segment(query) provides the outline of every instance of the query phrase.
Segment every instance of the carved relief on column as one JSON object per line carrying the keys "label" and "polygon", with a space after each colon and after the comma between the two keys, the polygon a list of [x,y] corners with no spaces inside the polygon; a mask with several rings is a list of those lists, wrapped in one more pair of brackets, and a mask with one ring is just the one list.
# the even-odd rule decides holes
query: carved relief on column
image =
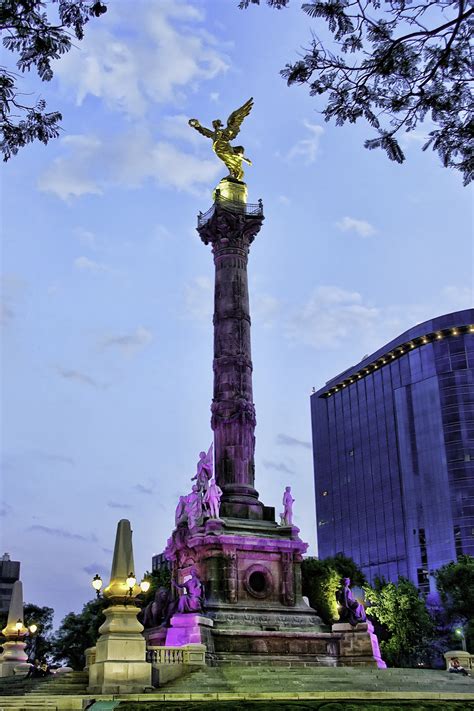
{"label": "carved relief on column", "polygon": [[295,606],[294,578],[293,573],[293,554],[290,552],[282,552],[281,556],[282,570],[282,578],[281,587],[283,603],[288,606]]}
{"label": "carved relief on column", "polygon": [[235,604],[238,600],[237,560],[237,556],[235,551],[229,551],[226,555],[226,570],[227,592],[228,602]]}

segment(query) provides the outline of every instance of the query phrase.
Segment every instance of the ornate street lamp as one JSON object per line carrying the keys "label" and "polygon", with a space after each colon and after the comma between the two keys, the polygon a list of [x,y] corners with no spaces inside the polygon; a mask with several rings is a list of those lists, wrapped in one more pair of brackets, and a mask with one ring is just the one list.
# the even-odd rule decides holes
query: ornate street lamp
{"label": "ornate street lamp", "polygon": [[98,573],[97,573],[92,580],[92,585],[96,592],[98,599],[100,596],[100,591],[102,587],[103,583],[102,579]]}
{"label": "ornate street lamp", "polygon": [[126,580],[127,588],[128,586],[129,590],[128,594],[130,598],[133,596],[133,591],[134,587],[136,584],[136,578],[133,572],[130,572]]}

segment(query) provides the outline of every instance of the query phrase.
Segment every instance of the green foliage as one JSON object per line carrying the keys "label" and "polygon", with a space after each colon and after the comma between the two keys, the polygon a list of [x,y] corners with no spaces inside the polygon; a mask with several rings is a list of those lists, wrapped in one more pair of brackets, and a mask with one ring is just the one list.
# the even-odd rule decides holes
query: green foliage
{"label": "green foliage", "polygon": [[429,661],[430,651],[430,644],[433,634],[433,623],[427,610],[425,602],[415,585],[401,576],[397,583],[376,580],[374,589],[368,586],[364,588],[369,605],[366,609],[368,614],[376,619],[386,630],[388,639],[381,642],[382,655],[389,666],[402,667],[411,667]]}
{"label": "green foliage", "polygon": [[[101,1],[88,2],[82,0],[2,0],[0,7],[0,30],[2,30],[4,48],[19,55],[15,66],[23,73],[34,68],[42,81],[50,81],[53,76],[51,61],[56,60],[69,51],[73,45],[73,33],[78,40],[83,39],[84,27],[91,17],[99,17],[108,10]],[[46,102],[39,98],[34,105],[26,105],[18,97],[26,95],[17,88],[18,75],[0,66],[0,109],[2,138],[0,146],[5,161],[18,152],[19,148],[35,140],[39,140],[45,144],[51,139],[59,136],[61,116],[59,111],[46,112]],[[52,21],[53,5],[56,5],[58,18]]]}
{"label": "green foliage", "polygon": [[27,628],[34,623],[37,625],[37,631],[34,635],[25,637],[26,647],[25,651],[30,661],[36,658],[42,660],[49,656],[52,651],[52,635],[54,610],[48,606],[41,607],[27,602],[24,606],[24,623]]}
{"label": "green foliage", "polygon": [[71,612],[65,617],[53,638],[53,654],[56,661],[64,662],[76,670],[82,670],[85,665],[85,657],[84,653],[87,648],[94,646],[99,635],[98,630],[104,620],[103,610],[107,603],[103,598],[98,598],[84,604],[81,614]]}
{"label": "green foliage", "polygon": [[436,584],[448,618],[453,627],[459,622],[463,627],[468,650],[474,650],[474,557],[467,555],[461,555],[458,559],[443,566],[435,572]]}
{"label": "green foliage", "polygon": [[364,574],[353,560],[342,553],[338,553],[333,557],[329,557],[323,560],[312,557],[304,559],[302,563],[302,594],[308,597],[310,604],[317,612],[325,623],[330,625],[339,619],[339,615],[336,597],[336,593],[341,587],[342,578],[350,578],[353,585],[362,586],[366,581]]}
{"label": "green foliage", "polygon": [[171,588],[171,573],[168,567],[164,567],[162,568],[151,572],[147,571],[144,576],[144,577],[150,581],[150,587],[147,593],[141,595],[142,607],[144,607],[153,600],[156,590],[160,587]]}
{"label": "green foliage", "polygon": [[[288,84],[307,84],[311,96],[327,95],[326,107],[321,111],[327,121],[334,120],[338,126],[365,118],[377,134],[364,142],[368,149],[383,148],[391,160],[401,163],[406,160],[397,138],[401,133],[413,131],[428,117],[435,127],[428,135],[422,149],[431,148],[437,152],[444,166],[460,170],[466,186],[474,177],[474,121],[472,115],[473,99],[470,84],[473,67],[470,50],[470,37],[474,28],[474,7],[465,0],[419,0],[413,3],[402,0],[366,0],[313,0],[302,5],[302,9],[310,18],[326,24],[334,39],[323,43],[314,32],[303,57],[281,71]],[[268,5],[280,9],[287,6],[289,0],[267,0]],[[246,8],[251,4],[260,4],[260,0],[240,0],[239,7]]]}
{"label": "green foliage", "polygon": [[324,562],[331,566],[338,574],[340,578],[350,578],[352,586],[356,586],[360,587],[366,584],[366,578],[364,574],[352,558],[346,556],[341,552],[339,552],[333,557],[324,558]]}
{"label": "green foliage", "polygon": [[337,620],[339,616],[336,598],[336,593],[340,586],[340,575],[333,567],[324,560],[310,557],[303,560],[302,565],[302,594],[308,597],[310,606],[314,608],[320,616],[325,624],[331,624]]}
{"label": "green foliage", "polygon": [[[24,638],[26,645],[25,652],[30,660],[35,658],[42,659],[49,657],[52,651],[52,634],[54,610],[48,606],[41,607],[31,603],[26,603],[23,608],[24,612],[24,623],[27,628],[34,623],[37,625],[37,632],[33,635],[29,635]],[[0,630],[6,626],[8,617],[8,613],[0,613]]]}

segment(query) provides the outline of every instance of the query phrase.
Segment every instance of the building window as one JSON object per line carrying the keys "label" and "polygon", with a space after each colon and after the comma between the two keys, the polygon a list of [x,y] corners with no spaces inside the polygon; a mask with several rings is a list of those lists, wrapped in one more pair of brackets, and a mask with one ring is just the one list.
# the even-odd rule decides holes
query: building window
{"label": "building window", "polygon": [[428,566],[428,560],[426,542],[425,528],[420,528],[418,532],[418,538],[420,550],[420,557],[422,566]]}
{"label": "building window", "polygon": [[456,556],[459,558],[463,553],[461,535],[461,530],[459,526],[455,526],[454,529],[454,537]]}
{"label": "building window", "polygon": [[430,588],[429,581],[429,571],[425,568],[418,568],[417,571],[418,589],[423,593],[429,593]]}

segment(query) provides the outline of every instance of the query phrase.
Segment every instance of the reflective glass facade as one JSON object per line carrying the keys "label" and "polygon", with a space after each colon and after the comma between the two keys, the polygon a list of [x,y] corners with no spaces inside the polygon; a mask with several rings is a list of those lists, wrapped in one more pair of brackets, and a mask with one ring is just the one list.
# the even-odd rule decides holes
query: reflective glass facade
{"label": "reflective glass facade", "polygon": [[465,553],[474,555],[474,308],[446,315],[416,326],[329,382],[311,397],[318,547],[320,557],[330,556],[340,551],[352,557],[364,570],[371,582],[378,575],[394,581],[401,575],[409,578],[425,592],[435,589],[431,571]]}

